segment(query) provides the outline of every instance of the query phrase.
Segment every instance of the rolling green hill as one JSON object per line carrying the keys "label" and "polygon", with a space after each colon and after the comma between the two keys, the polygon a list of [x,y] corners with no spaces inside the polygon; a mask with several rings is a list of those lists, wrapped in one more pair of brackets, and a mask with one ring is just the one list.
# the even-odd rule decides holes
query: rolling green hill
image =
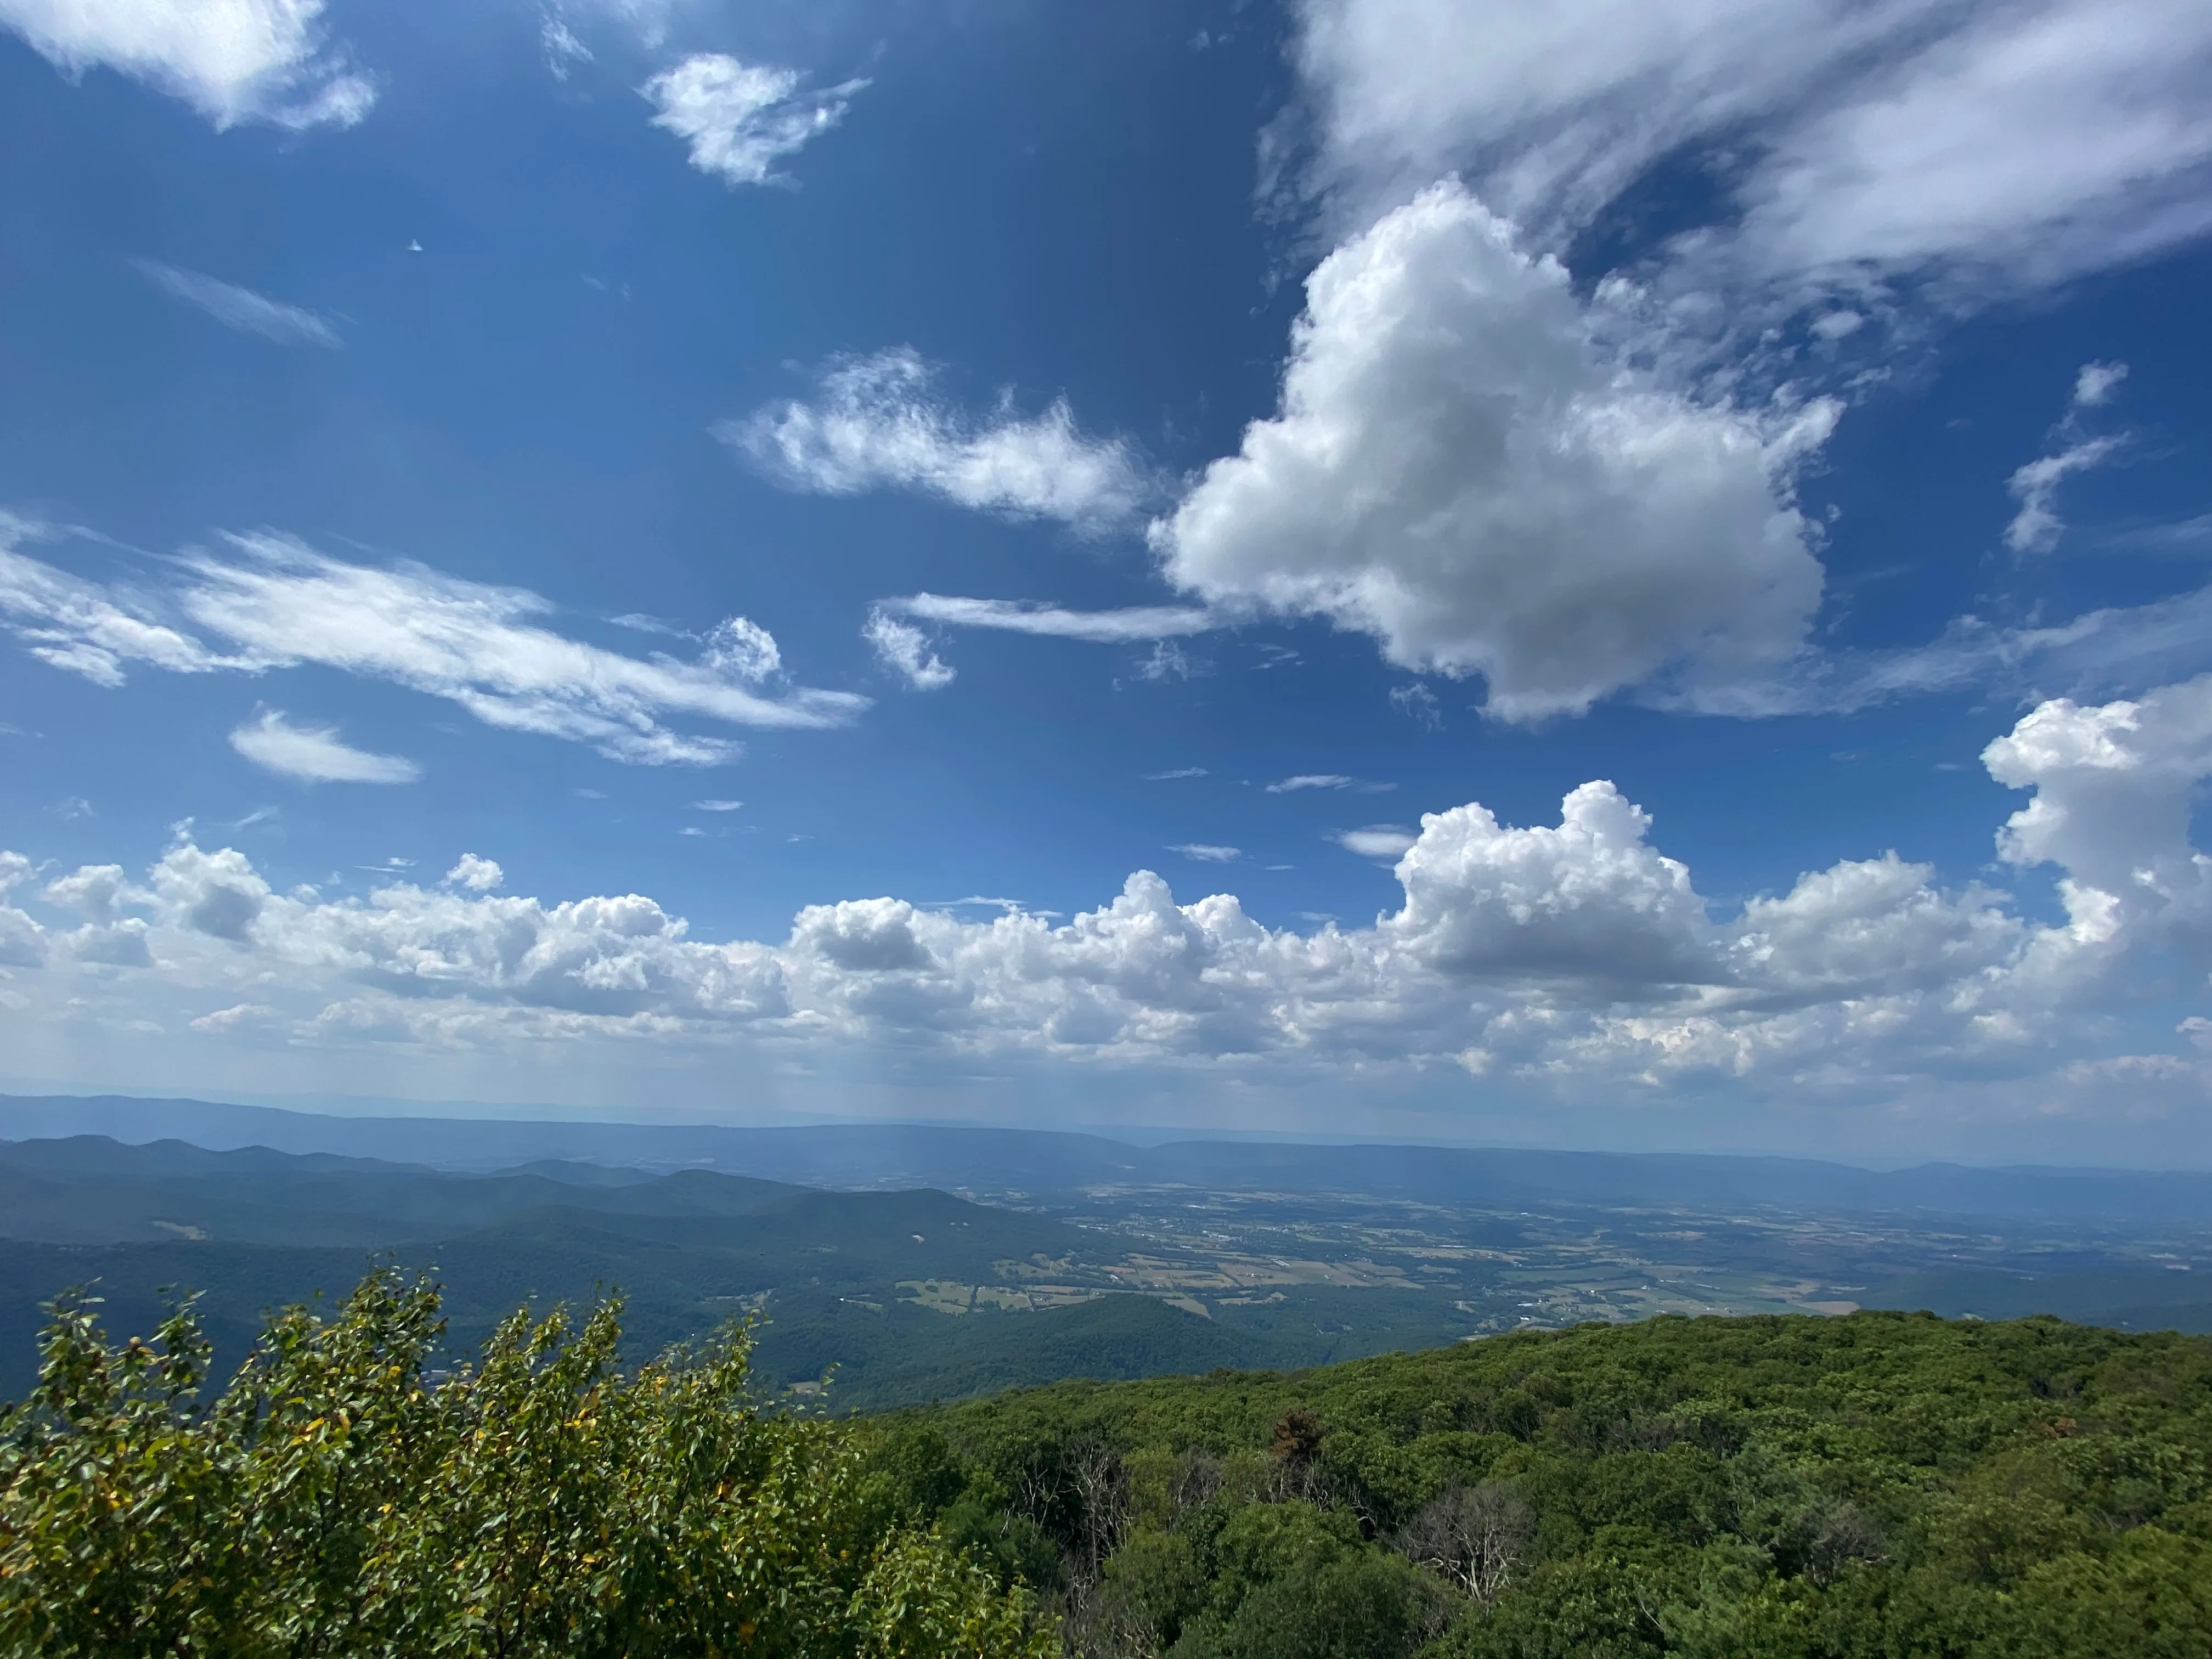
{"label": "rolling green hill", "polygon": [[1285,1346],[1230,1328],[1152,1297],[1116,1294],[1065,1309],[954,1321],[898,1303],[878,1312],[848,1302],[798,1304],[763,1331],[759,1359],[763,1373],[796,1377],[837,1367],[826,1403],[842,1411],[868,1411],[926,1401],[963,1400],[1072,1378],[1115,1380],[1281,1364]]}
{"label": "rolling green hill", "polygon": [[584,1305],[613,1291],[626,1297],[629,1346],[640,1354],[698,1338],[735,1316],[765,1314],[756,1375],[775,1390],[839,1370],[838,1406],[945,1397],[1070,1375],[1115,1376],[1265,1359],[1273,1352],[1146,1298],[1115,1297],[1113,1310],[948,1317],[902,1299],[917,1281],[992,1281],[1001,1260],[1066,1259],[1097,1250],[1098,1237],[1054,1220],[969,1203],[938,1191],[830,1193],[699,1170],[644,1178],[569,1164],[475,1177],[326,1156],[293,1157],[258,1148],[213,1154],[178,1142],[133,1146],[84,1137],[0,1146],[0,1394],[27,1389],[44,1303],[78,1285],[104,1298],[103,1321],[119,1333],[150,1331],[176,1293],[196,1292],[221,1364],[244,1352],[267,1308],[346,1291],[380,1255],[435,1272],[445,1285],[450,1350],[466,1352],[519,1304]]}
{"label": "rolling green hill", "polygon": [[1868,1294],[1868,1304],[1903,1310],[1927,1309],[1951,1316],[2003,1320],[2047,1313],[2068,1320],[2135,1330],[2176,1329],[2199,1334],[2212,1332],[2212,1287],[2203,1274],[2174,1270],[2124,1272],[2093,1271],[2061,1273],[2037,1273],[1959,1271],[1905,1274],[1883,1284]]}
{"label": "rolling green hill", "polygon": [[[1436,1299],[1384,1292],[1364,1295],[1360,1336],[1330,1309],[1352,1293],[1320,1291],[1315,1302],[1223,1310],[1211,1320],[1150,1297],[1122,1295],[1018,1316],[980,1305],[959,1318],[921,1307],[908,1293],[918,1281],[988,1285],[1003,1261],[1064,1260],[1097,1251],[1100,1238],[1051,1219],[971,1204],[934,1190],[833,1193],[693,1170],[665,1176],[556,1162],[480,1176],[326,1154],[290,1155],[258,1147],[213,1152],[176,1141],[133,1145],[82,1136],[0,1145],[0,1389],[21,1391],[43,1304],[65,1287],[88,1284],[103,1298],[105,1322],[121,1332],[152,1329],[177,1291],[195,1291],[220,1355],[243,1352],[266,1308],[343,1290],[378,1254],[436,1272],[444,1282],[452,1349],[465,1352],[519,1303],[586,1304],[613,1290],[624,1294],[631,1349],[641,1352],[696,1338],[736,1314],[763,1314],[755,1375],[773,1389],[835,1378],[823,1400],[840,1411],[964,1398],[1073,1376],[1110,1379],[1254,1365],[1310,1364],[1372,1347],[1437,1341]],[[1413,1304],[1395,1322],[1386,1304]]]}
{"label": "rolling green hill", "polygon": [[[662,1175],[551,1160],[478,1176],[362,1158],[74,1138],[0,1145],[0,1395],[24,1389],[41,1304],[70,1285],[94,1285],[118,1332],[150,1330],[176,1291],[197,1291],[222,1364],[243,1352],[264,1309],[349,1287],[374,1259],[434,1270],[445,1285],[450,1354],[469,1352],[519,1303],[580,1304],[619,1291],[632,1356],[700,1338],[736,1316],[762,1320],[753,1373],[763,1388],[845,1411],[964,1399],[1066,1377],[1114,1379],[1233,1368],[1291,1368],[1448,1345],[1477,1329],[1640,1312],[1633,1294],[1605,1302],[1592,1285],[1649,1285],[1650,1251],[1679,1249],[1674,1219],[1599,1217],[1614,1244],[1545,1223],[1440,1214],[1407,1233],[1407,1212],[1264,1212],[1249,1240],[1224,1246],[1203,1231],[1217,1220],[1087,1215],[1088,1226],[921,1188],[837,1193],[691,1168]],[[1863,1304],[2002,1318],[2037,1312],[2142,1328],[2206,1328],[2205,1274],[2046,1249],[2014,1272],[1954,1267],[1901,1274],[1869,1261],[1847,1293]],[[1829,1239],[1729,1230],[1709,1218],[1717,1268],[1670,1270],[1674,1279],[1715,1278],[1700,1294],[1717,1303],[1773,1293],[1743,1267],[1780,1249],[1794,1252],[1766,1279],[1809,1273]],[[1524,1224],[1565,1237],[1568,1249],[1528,1248]],[[1956,1261],[1948,1246],[1898,1261]]]}

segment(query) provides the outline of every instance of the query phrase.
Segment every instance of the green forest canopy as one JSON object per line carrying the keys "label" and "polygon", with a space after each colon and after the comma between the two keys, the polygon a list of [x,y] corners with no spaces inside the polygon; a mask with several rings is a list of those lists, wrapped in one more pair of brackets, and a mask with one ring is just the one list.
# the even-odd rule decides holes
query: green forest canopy
{"label": "green forest canopy", "polygon": [[187,1308],[146,1341],[108,1342],[86,1306],[63,1307],[45,1336],[38,1392],[0,1419],[0,1655],[836,1655],[1210,1659],[2207,1659],[2212,1632],[2212,1342],[2172,1335],[2132,1336],[2039,1319],[1989,1325],[1900,1315],[1653,1322],[1516,1335],[1314,1370],[1057,1385],[969,1404],[840,1420],[760,1410],[746,1395],[746,1332],[626,1371],[617,1366],[618,1308],[505,1323],[474,1364],[438,1376],[436,1291],[392,1272],[374,1274],[331,1319],[280,1314],[233,1383],[207,1394],[204,1346]]}
{"label": "green forest canopy", "polygon": [[1068,1384],[876,1420],[870,1455],[893,1482],[909,1523],[929,1522],[1038,1587],[1061,1615],[1073,1652],[1188,1659],[1623,1659],[1663,1653],[1741,1659],[2201,1659],[2212,1649],[2212,1347],[2197,1337],[2123,1334],[2039,1318],[1996,1325],[1868,1312],[1844,1318],[1679,1319],[1524,1334],[1289,1375],[1225,1373],[1103,1385]]}

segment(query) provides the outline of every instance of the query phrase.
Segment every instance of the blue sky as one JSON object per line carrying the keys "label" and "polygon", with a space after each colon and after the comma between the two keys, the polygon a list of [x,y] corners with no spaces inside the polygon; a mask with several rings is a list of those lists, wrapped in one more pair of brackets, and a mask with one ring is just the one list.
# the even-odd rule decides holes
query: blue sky
{"label": "blue sky", "polygon": [[2212,1163],[2212,878],[2193,826],[2212,751],[2208,274],[2212,274],[2212,21],[2168,0],[1972,6],[1777,0],[1669,8],[1583,0],[1533,14],[1447,0],[1158,4],[349,4],[346,0],[0,0],[0,1086],[500,1103],[744,1120],[832,1115],[1992,1158]]}

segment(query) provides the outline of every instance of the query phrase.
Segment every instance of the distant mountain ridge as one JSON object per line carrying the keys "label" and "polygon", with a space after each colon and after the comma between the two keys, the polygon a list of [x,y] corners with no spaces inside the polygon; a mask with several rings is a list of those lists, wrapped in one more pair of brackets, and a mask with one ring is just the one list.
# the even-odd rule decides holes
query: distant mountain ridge
{"label": "distant mountain ridge", "polygon": [[1359,1193],[1382,1198],[1498,1207],[1537,1201],[1645,1208],[1681,1205],[2032,1217],[2153,1225],[2212,1215],[2212,1174],[1929,1164],[1893,1171],[1793,1158],[1189,1139],[1140,1148],[1090,1133],[890,1123],[770,1127],[337,1116],[186,1099],[0,1096],[0,1139],[105,1134],[125,1144],[176,1139],[214,1152],[252,1149],[406,1163],[442,1171],[518,1170],[544,1163],[671,1171],[689,1167],[795,1185],[860,1189],[926,1186],[1004,1193],[1063,1193],[1103,1185],[1187,1185],[1219,1190]]}
{"label": "distant mountain ridge", "polygon": [[[0,1399],[29,1385],[44,1303],[76,1285],[100,1298],[102,1319],[119,1334],[149,1332],[176,1292],[204,1292],[202,1311],[222,1364],[244,1352],[266,1307],[346,1291],[379,1259],[431,1272],[444,1282],[456,1352],[466,1352],[520,1304],[586,1305],[611,1292],[627,1297],[627,1330],[641,1353],[686,1340],[775,1302],[757,1374],[771,1385],[818,1378],[834,1364],[856,1382],[917,1364],[949,1377],[1046,1380],[1081,1364],[1112,1376],[1211,1364],[1246,1351],[1195,1316],[1152,1304],[1111,1316],[1085,1315],[1060,1341],[1061,1322],[1041,1313],[969,1360],[959,1351],[988,1320],[951,1319],[901,1299],[925,1282],[994,1282],[1000,1262],[1060,1261],[1097,1248],[1101,1237],[1050,1218],[978,1205],[934,1189],[840,1192],[692,1169],[651,1176],[562,1163],[480,1175],[321,1153],[295,1155],[260,1147],[210,1152],[175,1139],[133,1144],[85,1134],[62,1139],[0,1143]],[[1131,1353],[1118,1367],[1104,1361],[1118,1332]]]}
{"label": "distant mountain ridge", "polygon": [[258,1147],[211,1152],[174,1139],[132,1145],[103,1136],[80,1135],[60,1139],[0,1142],[0,1237],[42,1244],[93,1245],[213,1237],[252,1244],[382,1248],[477,1229],[545,1209],[728,1217],[750,1213],[812,1189],[702,1170],[610,1182],[593,1166],[539,1163],[526,1170],[476,1176],[325,1153],[291,1154]]}

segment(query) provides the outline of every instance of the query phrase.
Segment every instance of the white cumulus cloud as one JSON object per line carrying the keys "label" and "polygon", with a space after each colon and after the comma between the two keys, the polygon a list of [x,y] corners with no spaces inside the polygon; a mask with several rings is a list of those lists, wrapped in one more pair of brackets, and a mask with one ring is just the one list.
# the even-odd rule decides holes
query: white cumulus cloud
{"label": "white cumulus cloud", "polygon": [[366,116],[376,99],[374,82],[346,67],[343,55],[326,52],[321,27],[324,0],[0,0],[0,22],[18,33],[52,62],[73,75],[98,64],[148,82],[187,101],[222,130],[249,121],[299,130],[320,125],[351,126]]}
{"label": "white cumulus cloud", "polygon": [[1685,866],[1657,853],[1644,840],[1651,819],[1606,781],[1593,781],[1565,798],[1559,827],[1507,828],[1477,803],[1423,817],[1422,832],[1401,859],[1396,871],[1406,890],[1406,905],[1392,925],[1398,938],[1437,967],[1458,973],[1566,975],[1640,983],[1703,981],[1718,978],[1709,947],[1710,923]]}
{"label": "white cumulus cloud", "polygon": [[448,887],[456,887],[477,893],[491,892],[504,884],[504,872],[496,862],[473,854],[464,854],[444,878],[443,884]]}
{"label": "white cumulus cloud", "polygon": [[1562,266],[1516,246],[1511,228],[1455,184],[1434,186],[1328,257],[1310,279],[1276,416],[1250,424],[1238,454],[1218,461],[1153,534],[1168,579],[1215,606],[1316,616],[1376,637],[1390,661],[1414,669],[1485,678],[1489,712],[1512,720],[1584,710],[1598,698],[1662,674],[1720,679],[1797,651],[1820,595],[1823,574],[1789,489],[1791,465],[1826,437],[1834,410],[1820,404],[1771,421],[1696,402],[1648,381],[1600,349]]}
{"label": "white cumulus cloud", "polygon": [[[178,842],[136,882],[112,865],[56,876],[28,900],[29,860],[0,854],[0,943],[13,999],[0,1021],[150,1021],[168,1029],[238,1008],[301,1050],[371,1048],[502,1054],[541,1042],[566,1066],[607,1044],[633,1075],[650,1046],[734,1048],[763,1061],[856,1052],[964,1068],[992,1056],[1116,1066],[1287,1067],[1286,1074],[1449,1069],[1587,1097],[1701,1079],[1799,1099],[1989,1079],[2087,1100],[2098,1079],[2194,1079],[2195,1057],[2114,1049],[2111,1010],[2171,993],[2162,953],[2212,963],[2209,864],[2187,839],[2191,792],[2212,770],[2212,678],[2113,705],[2041,704],[1988,750],[1992,775],[2034,795],[2004,832],[2005,857],[2060,865],[2065,918],[2046,924],[1992,888],[1943,889],[1929,866],[1888,853],[1804,873],[1787,892],[1717,907],[1653,842],[1651,817],[1604,780],[1571,791],[1555,823],[1509,824],[1477,802],[1430,814],[1400,836],[1400,903],[1364,927],[1270,927],[1222,892],[1181,903],[1160,876],[1139,870],[1109,902],[1064,921],[992,901],[1004,914],[980,921],[884,896],[805,907],[782,939],[709,941],[641,894],[549,901],[500,892],[492,861],[471,855],[433,888],[390,870],[366,898],[278,891],[242,853]],[[1172,850],[1208,863],[1233,861],[1235,849],[1198,842]]]}
{"label": "white cumulus cloud", "polygon": [[709,632],[702,660],[712,668],[746,684],[758,685],[776,677],[782,670],[780,647],[768,629],[740,615],[725,620]]}
{"label": "white cumulus cloud", "polygon": [[1814,998],[1843,999],[1964,985],[2016,954],[2026,930],[2002,906],[2003,896],[1972,887],[1961,895],[1946,895],[1935,887],[1931,866],[1904,861],[1893,852],[1880,859],[1844,862],[1802,877],[1786,896],[1749,900],[1727,941],[1730,975],[1784,1003]]}
{"label": "white cumulus cloud", "polygon": [[131,887],[120,865],[86,866],[46,884],[40,895],[44,903],[79,913],[93,922],[106,925],[116,919],[118,904],[141,896]]}
{"label": "white cumulus cloud", "polygon": [[813,94],[799,94],[802,76],[789,69],[744,64],[727,55],[701,52],[648,81],[641,92],[659,110],[652,124],[687,142],[693,166],[732,186],[779,182],[775,164],[841,121],[854,94],[866,87],[866,81],[852,81]]}
{"label": "white cumulus cloud", "polygon": [[933,394],[932,369],[909,348],[838,360],[823,374],[816,401],[786,400],[716,428],[717,434],[786,488],[844,496],[888,487],[918,490],[966,507],[1016,519],[1052,519],[1081,528],[1100,528],[1129,517],[1149,495],[1149,483],[1128,445],[1083,434],[1065,399],[1055,400],[1040,416],[1023,416],[1006,402],[981,420],[954,408]]}
{"label": "white cumulus cloud", "polygon": [[2132,699],[2086,706],[2062,697],[2039,706],[1984,752],[1990,775],[2014,787],[2035,789],[2035,799],[2009,819],[1999,839],[2000,855],[2016,866],[2055,864],[2066,871],[2060,890],[2077,932],[2106,938],[2122,928],[2154,928],[2200,957],[2212,953],[2212,860],[2189,842],[2191,819],[2203,781],[2212,775],[2212,676],[2204,676]]}
{"label": "white cumulus cloud", "polygon": [[5,902],[12,890],[31,879],[34,868],[28,858],[10,851],[0,851],[0,968],[37,966],[45,957],[45,931],[27,914]]}

